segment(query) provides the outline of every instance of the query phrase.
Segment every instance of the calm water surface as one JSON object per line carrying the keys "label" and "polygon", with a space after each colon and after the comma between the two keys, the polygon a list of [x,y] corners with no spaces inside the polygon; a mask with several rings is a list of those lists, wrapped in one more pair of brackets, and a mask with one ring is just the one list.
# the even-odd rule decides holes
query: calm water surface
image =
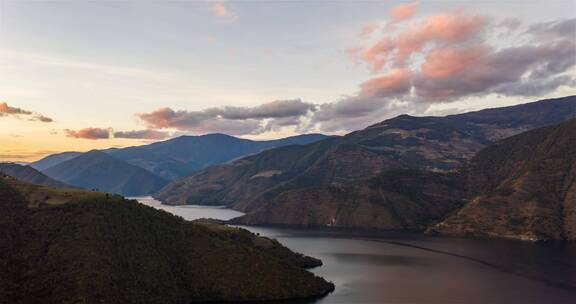
{"label": "calm water surface", "polygon": [[[322,299],[305,303],[330,304],[409,304],[486,303],[490,304],[543,303],[549,304],[564,303],[576,303],[576,245],[563,243],[539,244],[509,241],[469,240],[465,239],[430,237],[404,233],[369,234],[358,232],[326,230],[309,230],[281,228],[243,227],[249,230],[278,240],[293,250],[322,259],[324,265],[311,271],[335,283],[336,291]],[[200,206],[165,206],[148,197],[138,199],[141,203],[167,211],[189,220],[206,217],[226,220],[243,214],[230,209]]]}

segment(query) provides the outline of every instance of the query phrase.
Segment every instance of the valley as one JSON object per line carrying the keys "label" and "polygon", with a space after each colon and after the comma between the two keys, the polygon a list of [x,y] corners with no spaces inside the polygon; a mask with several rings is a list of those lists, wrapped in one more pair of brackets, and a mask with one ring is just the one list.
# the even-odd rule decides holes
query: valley
{"label": "valley", "polygon": [[437,1],[147,0],[0,0],[0,304],[576,304],[576,0],[532,1]]}

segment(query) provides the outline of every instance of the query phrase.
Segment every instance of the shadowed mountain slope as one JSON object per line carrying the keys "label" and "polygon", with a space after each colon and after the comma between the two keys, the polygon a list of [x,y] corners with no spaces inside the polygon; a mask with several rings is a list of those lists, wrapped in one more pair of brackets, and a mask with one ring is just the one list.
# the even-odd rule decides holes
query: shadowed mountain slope
{"label": "shadowed mountain slope", "polygon": [[50,155],[43,158],[35,162],[28,164],[37,170],[41,171],[45,170],[62,162],[69,160],[82,154],[82,152],[64,152]]}
{"label": "shadowed mountain slope", "polygon": [[228,221],[233,224],[252,225],[277,225],[371,229],[407,231],[423,231],[430,225],[438,221],[465,203],[465,185],[456,175],[412,170],[403,170],[399,171],[388,171],[374,178],[344,186],[323,186],[303,188],[283,192],[262,207],[241,217]]}
{"label": "shadowed mountain slope", "polygon": [[167,181],[141,168],[117,159],[101,151],[93,150],[49,168],[43,172],[53,178],[71,185],[87,189],[96,189],[101,191],[120,194],[128,196],[144,195],[156,191],[166,184]]}
{"label": "shadowed mountain slope", "polygon": [[52,187],[58,187],[62,188],[71,187],[63,183],[53,179],[49,177],[35,169],[29,166],[26,166],[13,163],[0,163],[0,172],[13,177],[22,181],[34,184],[47,186]]}

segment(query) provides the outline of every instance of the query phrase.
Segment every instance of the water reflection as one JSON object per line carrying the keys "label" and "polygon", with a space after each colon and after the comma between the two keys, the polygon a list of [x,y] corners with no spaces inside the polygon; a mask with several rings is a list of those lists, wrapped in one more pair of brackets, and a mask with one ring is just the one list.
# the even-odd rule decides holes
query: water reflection
{"label": "water reflection", "polygon": [[[561,303],[576,303],[576,249],[574,244],[562,243],[532,244],[523,242],[437,238],[405,233],[386,233],[368,234],[364,232],[326,230],[321,229],[311,230],[259,227],[243,227],[255,232],[277,239],[291,249],[322,259],[324,266],[311,270],[336,284],[336,291],[323,299],[298,303],[335,304],[363,304],[412,303],[416,304],[483,303]],[[164,206],[148,198],[141,202],[190,219],[205,217],[227,219],[242,214],[233,210],[201,207],[174,207]]]}
{"label": "water reflection", "polygon": [[243,215],[243,213],[230,209],[217,206],[198,206],[194,205],[178,206],[163,205],[158,201],[149,196],[137,197],[130,198],[138,200],[141,203],[155,208],[163,210],[182,217],[188,220],[193,220],[203,218],[212,218],[224,220],[228,220]]}

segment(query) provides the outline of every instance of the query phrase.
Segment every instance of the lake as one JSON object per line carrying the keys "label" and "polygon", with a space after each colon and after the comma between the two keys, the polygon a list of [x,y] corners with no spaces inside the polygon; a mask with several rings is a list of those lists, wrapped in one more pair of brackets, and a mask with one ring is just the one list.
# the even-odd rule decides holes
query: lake
{"label": "lake", "polygon": [[[492,304],[539,303],[576,303],[576,245],[569,243],[530,243],[515,241],[481,240],[435,237],[406,233],[373,233],[319,229],[299,229],[260,227],[243,227],[253,232],[276,239],[293,250],[319,258],[324,262],[323,266],[313,269],[313,272],[335,283],[336,289],[333,293],[321,299],[304,303],[331,304],[413,304],[488,303]],[[167,206],[149,197],[137,199],[144,204],[173,213],[189,220],[206,217],[226,220],[243,214],[227,208],[199,206]]]}

